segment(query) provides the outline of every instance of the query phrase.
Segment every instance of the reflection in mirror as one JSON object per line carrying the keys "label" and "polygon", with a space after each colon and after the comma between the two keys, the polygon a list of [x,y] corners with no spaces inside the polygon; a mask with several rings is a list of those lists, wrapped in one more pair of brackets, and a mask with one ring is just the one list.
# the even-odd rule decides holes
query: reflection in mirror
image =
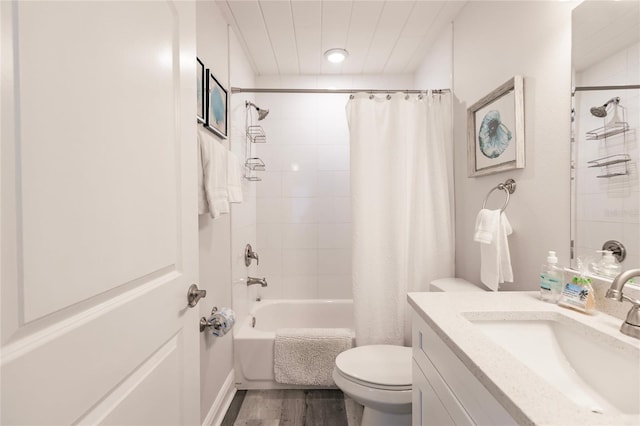
{"label": "reflection in mirror", "polygon": [[572,162],[571,173],[572,209],[571,227],[572,245],[571,268],[577,268],[577,256],[590,257],[592,261],[599,261],[601,255],[595,250],[602,250],[604,244],[612,240],[620,242],[626,250],[626,258],[621,262],[622,270],[640,267],[640,182],[638,173],[640,118],[640,1],[585,1],[574,9],[572,19],[572,58],[574,91],[572,117]]}

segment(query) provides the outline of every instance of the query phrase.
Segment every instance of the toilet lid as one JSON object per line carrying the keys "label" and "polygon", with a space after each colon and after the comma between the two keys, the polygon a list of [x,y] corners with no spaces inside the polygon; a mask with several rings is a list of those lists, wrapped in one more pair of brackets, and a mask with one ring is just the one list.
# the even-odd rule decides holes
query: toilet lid
{"label": "toilet lid", "polygon": [[412,378],[412,348],[390,345],[368,345],[350,349],[339,354],[335,360],[336,367],[342,375],[360,382],[371,384],[375,387],[406,389],[411,388]]}

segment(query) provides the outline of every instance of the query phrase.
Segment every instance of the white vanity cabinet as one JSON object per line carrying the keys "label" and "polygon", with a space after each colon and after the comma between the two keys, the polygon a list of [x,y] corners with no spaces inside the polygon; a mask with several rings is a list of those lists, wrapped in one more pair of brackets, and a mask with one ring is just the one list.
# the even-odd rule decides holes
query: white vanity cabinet
{"label": "white vanity cabinet", "polygon": [[513,425],[517,423],[422,318],[414,310],[412,328],[413,350],[413,377],[412,422],[414,426],[473,425]]}

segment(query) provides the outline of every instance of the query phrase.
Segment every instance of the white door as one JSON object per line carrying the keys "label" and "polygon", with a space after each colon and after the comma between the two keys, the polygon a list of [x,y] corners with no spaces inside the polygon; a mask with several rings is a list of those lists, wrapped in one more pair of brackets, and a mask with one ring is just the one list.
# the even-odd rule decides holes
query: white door
{"label": "white door", "polygon": [[187,289],[197,278],[196,134],[195,8],[193,2],[149,1],[0,2],[2,41],[2,164],[1,417],[2,425],[23,424],[199,424],[199,362],[197,309],[187,309]]}

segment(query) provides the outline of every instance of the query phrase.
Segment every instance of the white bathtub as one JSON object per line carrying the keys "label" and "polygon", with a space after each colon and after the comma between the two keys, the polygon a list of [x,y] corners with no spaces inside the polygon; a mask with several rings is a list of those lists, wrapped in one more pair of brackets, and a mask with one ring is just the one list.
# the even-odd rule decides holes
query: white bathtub
{"label": "white bathtub", "polygon": [[[273,367],[274,339],[276,330],[280,328],[348,328],[353,330],[353,305],[352,300],[264,300],[257,302],[247,318],[240,324],[236,325],[234,332],[236,387],[240,389],[274,389],[299,388],[303,386],[277,384],[275,381]],[[255,327],[252,321],[255,317]]]}

